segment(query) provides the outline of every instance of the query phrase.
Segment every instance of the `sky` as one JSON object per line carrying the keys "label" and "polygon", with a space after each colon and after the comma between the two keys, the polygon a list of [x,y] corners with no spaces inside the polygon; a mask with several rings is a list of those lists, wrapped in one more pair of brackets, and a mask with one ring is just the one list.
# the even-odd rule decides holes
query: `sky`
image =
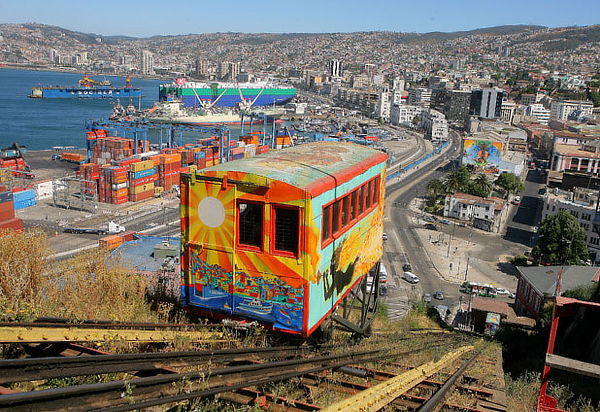
{"label": "sky", "polygon": [[323,33],[334,32],[375,31],[379,30],[405,32],[457,31],[501,25],[530,24],[552,27],[600,24],[600,0],[594,0],[444,0],[191,0],[104,0],[100,1],[90,0],[0,0],[0,23],[40,23],[58,26],[71,30],[104,35],[123,35],[139,37],[196,33],[234,32],[255,33],[268,32],[272,33],[309,32]]}

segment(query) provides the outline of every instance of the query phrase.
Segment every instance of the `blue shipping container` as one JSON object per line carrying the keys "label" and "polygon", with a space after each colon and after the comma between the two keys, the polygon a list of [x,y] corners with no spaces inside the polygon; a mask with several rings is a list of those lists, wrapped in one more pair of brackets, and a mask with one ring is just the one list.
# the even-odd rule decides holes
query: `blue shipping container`
{"label": "blue shipping container", "polygon": [[15,201],[14,204],[14,209],[17,210],[37,205],[35,199],[26,199],[28,200]]}
{"label": "blue shipping container", "polygon": [[26,190],[13,193],[13,196],[15,203],[21,201],[34,199],[35,201],[35,191],[32,189],[28,189],[30,190]]}
{"label": "blue shipping container", "polygon": [[149,168],[151,169],[148,169],[136,172],[130,173],[130,176],[131,174],[134,180],[135,180],[151,176],[156,173],[154,168]]}

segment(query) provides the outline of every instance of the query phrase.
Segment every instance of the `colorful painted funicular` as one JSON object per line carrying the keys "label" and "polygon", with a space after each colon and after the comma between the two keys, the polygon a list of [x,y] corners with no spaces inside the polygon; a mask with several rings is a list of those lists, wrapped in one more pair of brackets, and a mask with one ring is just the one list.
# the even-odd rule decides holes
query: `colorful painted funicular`
{"label": "colorful painted funicular", "polygon": [[386,154],[360,145],[331,142],[322,142],[302,145],[222,164],[181,176],[181,216],[183,248],[182,263],[182,301],[190,311],[214,318],[232,318],[256,320],[268,327],[285,332],[306,336],[331,330],[333,319],[357,334],[367,333],[377,305],[379,264],[382,254],[383,208]]}

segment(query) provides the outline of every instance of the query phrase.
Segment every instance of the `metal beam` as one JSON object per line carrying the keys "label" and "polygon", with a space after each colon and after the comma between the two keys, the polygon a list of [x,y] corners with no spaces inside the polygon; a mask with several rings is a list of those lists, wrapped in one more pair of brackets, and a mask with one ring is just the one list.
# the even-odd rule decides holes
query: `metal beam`
{"label": "metal beam", "polygon": [[552,368],[558,369],[588,376],[595,378],[600,378],[600,366],[595,364],[580,361],[573,359],[560,356],[548,353],[546,355],[546,364]]}
{"label": "metal beam", "polygon": [[205,330],[201,331],[157,330],[94,328],[48,327],[38,327],[4,326],[0,328],[0,343],[25,343],[48,342],[69,342],[102,341],[114,340],[144,342],[161,342],[172,341],[177,338],[186,338],[198,342],[227,342],[231,340],[224,339],[222,332],[217,332]]}
{"label": "metal beam", "polygon": [[438,362],[430,361],[418,367],[356,394],[332,405],[322,410],[328,412],[336,412],[341,411],[345,412],[356,411],[374,411],[379,410],[392,402],[401,395],[417,385],[425,379],[458,359],[464,354],[473,350],[474,346],[463,346],[455,351],[444,355]]}

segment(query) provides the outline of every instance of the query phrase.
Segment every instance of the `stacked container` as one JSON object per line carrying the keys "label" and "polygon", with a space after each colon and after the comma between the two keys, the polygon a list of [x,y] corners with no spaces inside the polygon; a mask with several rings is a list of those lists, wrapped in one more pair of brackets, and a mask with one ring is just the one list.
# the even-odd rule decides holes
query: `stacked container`
{"label": "stacked container", "polygon": [[[91,162],[102,165],[109,164],[113,161],[117,161],[131,157],[134,153],[134,141],[130,139],[118,137],[97,137],[93,145],[92,152]],[[148,142],[140,140],[138,143],[138,152],[145,152],[148,148]]]}
{"label": "stacked container", "polygon": [[154,160],[150,159],[151,160],[142,161],[135,163],[129,164],[129,200],[134,202],[147,199],[154,196],[154,192],[155,182],[158,178],[154,164]]}
{"label": "stacked container", "polygon": [[19,191],[13,193],[14,209],[17,210],[26,208],[31,206],[35,206],[36,204],[35,194],[35,190],[31,189]]}
{"label": "stacked container", "polygon": [[91,195],[96,194],[98,182],[100,178],[100,165],[93,163],[87,163],[80,165],[79,172],[80,178],[81,178],[87,181],[84,185],[84,193]]}
{"label": "stacked container", "polygon": [[128,202],[128,185],[127,178],[128,166],[108,166],[100,168],[99,191],[99,201],[114,204],[120,204]]}
{"label": "stacked container", "polygon": [[15,218],[14,210],[13,193],[10,191],[0,192],[0,229],[11,229],[19,231],[22,230],[22,223],[21,219]]}
{"label": "stacked container", "polygon": [[159,175],[159,186],[163,187],[165,191],[166,190],[170,190],[173,185],[179,185],[179,176],[181,169],[181,156],[180,152],[175,154],[165,154],[160,158]]}

